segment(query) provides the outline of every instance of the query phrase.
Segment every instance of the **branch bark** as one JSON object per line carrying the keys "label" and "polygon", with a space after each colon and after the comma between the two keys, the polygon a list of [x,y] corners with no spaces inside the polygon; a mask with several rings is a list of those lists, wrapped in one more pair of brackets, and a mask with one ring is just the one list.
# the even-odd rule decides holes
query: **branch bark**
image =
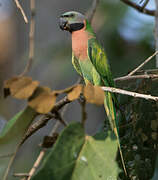
{"label": "branch bark", "polygon": [[88,11],[86,17],[87,15],[88,22],[89,20],[90,24],[96,11],[96,9],[99,3],[99,0],[93,0],[92,6],[91,7]]}
{"label": "branch bark", "polygon": [[14,0],[15,3],[17,7],[20,11],[24,19],[25,23],[28,23],[28,20],[23,9],[18,0]]}
{"label": "branch bark", "polygon": [[155,16],[155,10],[150,10],[145,8],[141,8],[143,7],[136,4],[137,3],[132,2],[129,0],[119,0],[131,7],[142,13],[152,16]]}
{"label": "branch bark", "polygon": [[34,59],[34,51],[35,47],[34,49],[35,44],[34,40],[35,32],[35,0],[30,0],[30,4],[31,16],[30,26],[29,37],[29,56],[28,61],[24,70],[20,75],[20,76],[24,76],[25,75],[30,71],[32,64],[32,63]]}
{"label": "branch bark", "polygon": [[136,68],[131,72],[128,74],[128,76],[132,76],[134,74],[139,70],[146,64],[155,56],[158,54],[158,51],[157,51],[149,57],[142,63]]}
{"label": "branch bark", "polygon": [[134,92],[121,89],[109,87],[102,87],[101,86],[102,90],[114,93],[118,93],[119,94],[131,96],[137,98],[142,98],[148,100],[158,101],[158,97],[156,96],[154,96],[143,94],[138,93]]}
{"label": "branch bark", "polygon": [[140,75],[128,76],[128,75],[120,77],[114,79],[115,82],[124,81],[138,79],[154,79],[158,78],[158,75],[156,74],[143,74],[145,75]]}

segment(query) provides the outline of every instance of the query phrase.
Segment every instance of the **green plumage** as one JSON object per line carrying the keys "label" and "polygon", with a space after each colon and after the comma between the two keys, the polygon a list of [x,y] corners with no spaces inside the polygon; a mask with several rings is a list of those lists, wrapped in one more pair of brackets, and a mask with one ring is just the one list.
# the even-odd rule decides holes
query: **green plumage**
{"label": "green plumage", "polygon": [[[88,47],[87,51],[88,57],[87,59],[83,61],[79,59],[77,59],[74,55],[74,53],[72,53],[72,62],[76,70],[84,79],[87,84],[88,81],[95,85],[102,86],[114,87],[114,83],[110,69],[104,50],[100,45],[97,40],[93,31],[88,22],[86,24],[86,30],[91,36],[92,34],[92,38],[88,40]],[[105,109],[111,125],[112,125],[112,129],[116,128],[118,126],[114,125],[117,123],[116,112],[115,107],[118,106],[117,99],[115,95],[109,92],[105,92]]]}
{"label": "green plumage", "polygon": [[[85,83],[90,82],[94,85],[112,87],[116,86],[115,85],[112,76],[110,68],[104,50],[98,42],[94,33],[88,22],[86,22],[86,31],[93,37],[88,40],[88,47],[87,51],[88,57],[85,61],[76,58],[72,52],[72,62],[74,67],[79,74],[84,78],[85,82]],[[113,130],[117,138],[121,157],[124,169],[127,175],[126,170],[124,162],[120,144],[118,130],[118,117],[116,114],[116,110],[119,106],[117,99],[115,95],[115,94],[109,92],[105,92],[104,106],[110,123]]]}
{"label": "green plumage", "polygon": [[[60,27],[62,30],[66,30],[72,33],[72,50],[73,48],[72,57],[72,61],[73,65],[76,70],[84,79],[86,84],[89,82],[93,84],[94,85],[101,86],[114,87],[114,83],[108,62],[104,50],[98,42],[94,33],[90,25],[86,19],[85,16],[78,12],[72,11],[63,14],[60,19]],[[120,152],[121,158],[125,173],[127,174],[123,157],[120,144],[118,130],[118,122],[120,118],[116,113],[116,110],[119,110],[119,105],[116,98],[115,94],[109,92],[105,92],[104,107],[105,107],[106,113],[112,128],[116,136]],[[121,114],[120,111],[118,114],[122,115]]]}

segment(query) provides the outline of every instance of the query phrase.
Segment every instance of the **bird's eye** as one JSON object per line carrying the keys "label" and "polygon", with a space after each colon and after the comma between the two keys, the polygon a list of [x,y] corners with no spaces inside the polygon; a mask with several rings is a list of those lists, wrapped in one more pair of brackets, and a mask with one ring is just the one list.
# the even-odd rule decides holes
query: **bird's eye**
{"label": "bird's eye", "polygon": [[70,15],[62,15],[59,17],[65,18],[63,17],[67,18],[70,17],[74,17],[76,15],[72,14],[68,14]]}
{"label": "bird's eye", "polygon": [[69,17],[74,17],[75,15],[74,14],[70,14]]}

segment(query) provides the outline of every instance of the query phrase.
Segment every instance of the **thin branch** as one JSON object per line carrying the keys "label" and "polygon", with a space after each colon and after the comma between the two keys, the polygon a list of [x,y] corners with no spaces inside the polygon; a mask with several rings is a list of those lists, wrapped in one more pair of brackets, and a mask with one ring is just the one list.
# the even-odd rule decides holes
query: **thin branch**
{"label": "thin branch", "polygon": [[155,10],[150,10],[145,8],[141,8],[143,7],[136,4],[137,3],[132,2],[129,0],[119,0],[121,1],[129,6],[133,7],[135,9],[140,12],[151,16],[155,16]]}
{"label": "thin branch", "polygon": [[15,177],[28,177],[30,175],[27,173],[16,173],[12,175]]}
{"label": "thin branch", "polygon": [[114,93],[118,93],[119,94],[131,96],[137,98],[142,98],[148,100],[158,101],[158,97],[156,96],[154,96],[143,94],[138,93],[130,91],[120,89],[116,88],[108,87],[100,87],[105,91],[106,91]]}
{"label": "thin branch", "polygon": [[48,122],[50,119],[50,118],[43,116],[39,119],[39,120],[31,125],[27,131],[21,142],[21,145],[32,135],[41,128],[45,126]]}
{"label": "thin branch", "polygon": [[43,148],[40,153],[37,159],[34,164],[32,169],[30,170],[29,175],[27,179],[28,180],[30,180],[33,175],[38,167],[44,156],[46,151],[46,148]]}
{"label": "thin branch", "polygon": [[155,56],[158,54],[158,51],[157,51],[149,57],[141,64],[131,72],[127,75],[130,76],[131,76],[139,70],[146,64]]}
{"label": "thin branch", "polygon": [[85,127],[85,123],[87,118],[86,107],[86,101],[84,97],[82,98],[84,99],[79,99],[79,102],[81,106],[82,118],[81,122],[83,126],[84,127]]}
{"label": "thin branch", "polygon": [[35,41],[34,43],[35,28],[35,0],[30,0],[31,17],[30,25],[29,38],[29,55],[28,62],[24,70],[20,75],[21,76],[23,76],[29,72],[31,68],[33,60],[34,60],[34,49]]}
{"label": "thin branch", "polygon": [[[34,174],[36,170],[40,164],[42,160],[43,159],[47,149],[46,148],[42,148],[42,149],[37,159],[34,164],[32,169],[30,170],[27,180],[30,180],[31,178]],[[67,126],[67,125],[66,121],[63,120],[63,116],[66,110],[67,106],[65,106],[65,107],[61,113],[63,114],[61,116],[57,111],[56,114],[57,117],[55,118],[57,118],[61,121],[57,121],[53,127],[50,133],[49,132],[49,136],[52,136],[52,138],[54,134],[60,125],[62,120],[62,123],[63,121],[66,126]]]}
{"label": "thin branch", "polygon": [[88,11],[86,17],[87,15],[88,22],[89,20],[90,24],[96,11],[96,9],[99,3],[99,0],[93,0],[92,6],[91,7]]}
{"label": "thin branch", "polygon": [[64,98],[57,102],[53,108],[54,109],[50,112],[54,113],[52,112],[57,111],[67,104],[71,102],[70,99],[69,101],[66,95]]}
{"label": "thin branch", "polygon": [[128,75],[120,77],[114,79],[115,82],[122,81],[130,80],[141,79],[154,79],[158,78],[158,75],[156,74],[143,74],[145,75],[140,75],[128,76]]}
{"label": "thin branch", "polygon": [[150,0],[145,0],[145,1],[142,6],[142,10],[144,10],[147,5],[148,4]]}
{"label": "thin branch", "polygon": [[26,24],[27,22],[28,24],[28,20],[23,9],[18,0],[14,0],[15,3],[18,9],[20,10]]}
{"label": "thin branch", "polygon": [[153,74],[157,75],[158,73],[158,69],[148,69],[146,70],[141,70],[137,71],[136,75],[137,74]]}

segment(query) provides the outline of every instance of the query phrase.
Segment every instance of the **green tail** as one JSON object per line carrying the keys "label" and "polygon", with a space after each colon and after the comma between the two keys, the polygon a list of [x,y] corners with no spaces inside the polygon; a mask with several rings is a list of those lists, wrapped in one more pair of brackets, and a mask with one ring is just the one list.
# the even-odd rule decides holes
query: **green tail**
{"label": "green tail", "polygon": [[105,96],[104,103],[105,110],[107,114],[111,127],[114,132],[117,139],[119,150],[120,154],[123,167],[124,171],[127,177],[127,172],[124,159],[123,156],[120,143],[119,134],[118,125],[119,127],[118,123],[118,119],[116,114],[116,110],[115,106],[113,102],[112,95],[110,92],[105,92]]}

